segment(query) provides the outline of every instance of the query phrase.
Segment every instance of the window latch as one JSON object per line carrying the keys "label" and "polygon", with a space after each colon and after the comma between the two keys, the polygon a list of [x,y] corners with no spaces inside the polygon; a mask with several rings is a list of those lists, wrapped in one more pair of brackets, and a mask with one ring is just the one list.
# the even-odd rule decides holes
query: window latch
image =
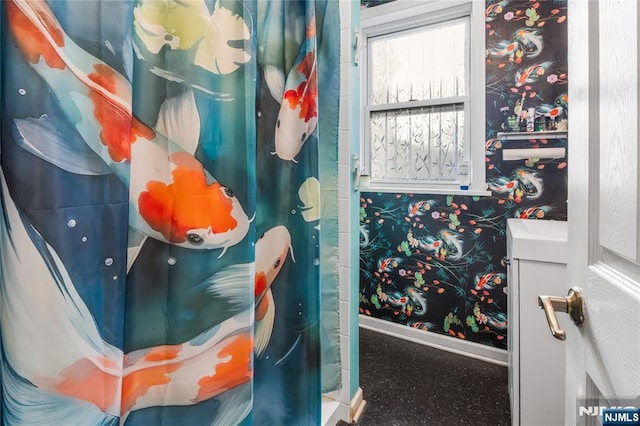
{"label": "window latch", "polygon": [[352,158],[353,166],[353,191],[358,192],[360,188],[360,161],[358,155],[354,154]]}
{"label": "window latch", "polygon": [[359,65],[360,55],[360,51],[362,47],[362,46],[360,31],[358,28],[354,29],[354,65],[357,66]]}

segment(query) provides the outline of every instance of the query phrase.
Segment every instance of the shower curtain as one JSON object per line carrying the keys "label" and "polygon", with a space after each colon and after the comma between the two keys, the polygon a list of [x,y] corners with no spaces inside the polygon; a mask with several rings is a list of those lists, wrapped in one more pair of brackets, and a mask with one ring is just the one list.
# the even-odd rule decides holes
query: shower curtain
{"label": "shower curtain", "polygon": [[0,301],[2,424],[150,425],[320,424],[321,392],[339,388],[340,364],[337,301],[337,225],[336,205],[339,21],[336,1],[151,0],[127,1],[57,1],[13,0],[0,3],[1,25],[0,254]]}

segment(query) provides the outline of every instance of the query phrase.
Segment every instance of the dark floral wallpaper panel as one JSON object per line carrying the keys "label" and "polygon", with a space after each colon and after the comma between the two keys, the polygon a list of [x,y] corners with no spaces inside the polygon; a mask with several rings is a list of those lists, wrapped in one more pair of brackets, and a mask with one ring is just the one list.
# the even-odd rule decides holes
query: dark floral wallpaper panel
{"label": "dark floral wallpaper panel", "polygon": [[360,313],[411,327],[500,348],[506,349],[508,319],[506,265],[506,220],[511,217],[538,220],[567,220],[567,158],[551,159],[532,158],[514,161],[503,161],[503,151],[515,148],[567,147],[567,139],[533,138],[506,141],[498,138],[498,132],[510,131],[507,118],[512,116],[525,118],[530,109],[544,125],[562,129],[568,119],[567,21],[566,1],[486,1],[486,156],[487,186],[493,195],[485,197],[429,195],[405,193],[362,193],[360,200]]}

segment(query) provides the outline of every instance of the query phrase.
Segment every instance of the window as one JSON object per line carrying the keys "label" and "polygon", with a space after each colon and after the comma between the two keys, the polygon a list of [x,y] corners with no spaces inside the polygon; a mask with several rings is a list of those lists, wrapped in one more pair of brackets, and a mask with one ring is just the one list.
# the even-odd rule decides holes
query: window
{"label": "window", "polygon": [[482,3],[468,1],[433,1],[417,2],[401,0],[362,11],[363,35],[366,41],[362,63],[364,116],[362,121],[364,172],[370,176],[370,189],[452,193],[462,189],[471,193],[485,193],[484,164],[484,32]]}

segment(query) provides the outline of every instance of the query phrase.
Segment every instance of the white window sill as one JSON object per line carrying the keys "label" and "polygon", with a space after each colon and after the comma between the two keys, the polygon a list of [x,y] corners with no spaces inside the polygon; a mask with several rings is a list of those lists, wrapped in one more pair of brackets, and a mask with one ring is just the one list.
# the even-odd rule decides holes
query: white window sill
{"label": "white window sill", "polygon": [[388,186],[376,184],[365,186],[363,185],[359,187],[360,192],[401,193],[423,194],[436,195],[452,195],[475,196],[490,196],[492,195],[491,191],[486,190],[472,189],[463,190],[458,188],[451,187],[445,188],[425,188],[397,185],[399,184],[393,184]]}

